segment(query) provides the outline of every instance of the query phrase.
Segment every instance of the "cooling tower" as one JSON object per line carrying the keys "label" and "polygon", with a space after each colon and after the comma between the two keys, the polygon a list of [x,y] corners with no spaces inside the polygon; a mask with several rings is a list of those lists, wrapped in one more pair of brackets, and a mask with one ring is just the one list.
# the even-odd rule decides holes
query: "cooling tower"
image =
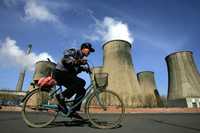
{"label": "cooling tower", "polygon": [[[38,61],[40,62],[36,62],[35,67],[35,71],[33,77],[33,81],[37,81],[42,77],[43,77],[51,75],[52,72],[56,65],[57,64],[47,61]],[[30,100],[30,103],[28,104],[33,106],[39,104],[39,102],[42,100],[38,100],[42,98],[42,96],[36,96],[34,97]],[[32,84],[31,86],[30,84],[29,91],[33,90]]]}
{"label": "cooling tower", "polygon": [[156,90],[156,85],[154,77],[154,72],[148,71],[144,71],[139,73],[138,72],[137,76],[139,83],[145,98],[144,97],[144,102],[145,106],[151,107],[153,106],[157,106],[156,96],[155,95],[154,90]]}
{"label": "cooling tower", "polygon": [[154,92],[156,99],[158,108],[159,107],[164,107],[164,101],[162,100],[160,95],[157,89],[155,89]]}
{"label": "cooling tower", "polygon": [[108,42],[103,45],[104,55],[104,66],[103,71],[108,73],[109,74],[108,85],[107,89],[113,90],[114,91],[120,95],[120,96],[123,100],[126,106],[142,106],[143,104],[143,96],[133,67],[131,53],[131,44],[126,41],[120,40],[113,40]]}
{"label": "cooling tower", "polygon": [[33,80],[38,80],[42,77],[46,76],[51,75],[52,72],[56,65],[55,63],[47,61],[38,61],[40,62],[36,62],[34,76],[33,75]]}
{"label": "cooling tower", "polygon": [[169,55],[165,58],[167,63],[168,71],[168,100],[183,99],[181,98],[192,97],[200,97],[200,76],[199,74],[193,58],[193,53],[190,51],[182,51],[174,53],[173,53]]}

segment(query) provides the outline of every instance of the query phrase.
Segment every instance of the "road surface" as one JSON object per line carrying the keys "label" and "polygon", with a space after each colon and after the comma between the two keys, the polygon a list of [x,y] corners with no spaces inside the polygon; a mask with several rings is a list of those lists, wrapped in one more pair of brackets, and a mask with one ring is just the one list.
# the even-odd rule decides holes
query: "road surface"
{"label": "road surface", "polygon": [[179,113],[174,114],[170,113],[154,114],[126,114],[125,119],[120,127],[113,129],[103,129],[105,130],[93,128],[90,123],[86,122],[73,121],[73,122],[68,119],[64,119],[60,117],[57,118],[56,121],[49,126],[45,128],[31,128],[26,125],[23,121],[19,112],[0,112],[0,132],[3,133],[200,133],[200,113],[187,113],[183,114],[183,113],[179,114]]}

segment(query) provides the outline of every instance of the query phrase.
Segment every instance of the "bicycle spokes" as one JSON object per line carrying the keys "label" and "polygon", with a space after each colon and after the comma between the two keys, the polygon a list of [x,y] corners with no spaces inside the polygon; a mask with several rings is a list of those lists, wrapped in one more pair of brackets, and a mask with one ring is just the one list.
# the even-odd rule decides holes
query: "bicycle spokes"
{"label": "bicycle spokes", "polygon": [[90,97],[86,104],[86,112],[88,116],[91,123],[95,126],[99,128],[113,128],[117,126],[121,123],[124,113],[124,106],[122,101],[117,94],[111,91],[105,90],[96,95],[95,94]]}
{"label": "bicycle spokes", "polygon": [[27,96],[27,97],[24,102],[22,111],[22,115],[24,120],[29,126],[36,127],[43,127],[47,125],[53,121],[56,117],[57,115],[57,111],[55,105],[53,105],[51,99],[48,98],[49,93],[45,91],[42,91],[38,89],[37,89],[33,91]]}

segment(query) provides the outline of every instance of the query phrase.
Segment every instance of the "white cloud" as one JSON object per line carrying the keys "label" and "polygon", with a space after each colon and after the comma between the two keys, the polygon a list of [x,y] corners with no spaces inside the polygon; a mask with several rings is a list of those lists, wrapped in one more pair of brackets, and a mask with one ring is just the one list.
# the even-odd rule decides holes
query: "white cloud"
{"label": "white cloud", "polygon": [[55,27],[59,34],[60,34],[65,38],[67,35],[68,30],[68,26],[59,19],[63,17],[58,14],[62,11],[70,10],[71,8],[70,4],[69,4],[66,2],[51,1],[43,0],[45,1],[33,0],[26,0],[25,3],[24,9],[25,15],[26,16],[22,17],[22,20],[26,22],[39,22],[43,23],[47,22],[51,23]]}
{"label": "white cloud", "polygon": [[51,61],[54,61],[52,57],[48,53],[44,52],[39,54],[34,53],[30,53],[27,57],[26,52],[25,52],[18,47],[15,40],[13,40],[8,37],[2,42],[0,42],[0,63],[0,67],[24,67],[24,66],[28,67],[29,70],[33,70],[34,66],[34,65],[37,61],[46,60],[47,60],[48,57]]}
{"label": "white cloud", "polygon": [[35,21],[48,22],[52,22],[56,23],[60,21],[59,20],[58,17],[54,14],[46,7],[45,6],[38,3],[37,0],[27,0],[24,8],[25,14],[25,15],[24,19],[26,20]]}
{"label": "white cloud", "polygon": [[95,40],[101,40],[106,42],[112,40],[118,39],[127,41],[131,43],[133,43],[133,34],[130,32],[127,24],[120,21],[114,19],[110,17],[105,17],[103,21],[98,21],[100,20],[95,19],[96,25],[96,29],[95,33],[88,37],[89,39],[94,41]]}

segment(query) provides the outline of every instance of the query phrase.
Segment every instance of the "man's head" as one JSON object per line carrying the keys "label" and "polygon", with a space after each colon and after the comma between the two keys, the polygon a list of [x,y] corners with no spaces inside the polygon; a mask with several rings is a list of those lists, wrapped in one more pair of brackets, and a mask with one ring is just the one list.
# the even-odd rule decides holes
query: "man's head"
{"label": "man's head", "polygon": [[91,47],[93,46],[91,44],[87,42],[88,43],[85,43],[81,44],[81,52],[82,52],[84,56],[88,56],[90,53],[91,52],[95,52],[95,49]]}

